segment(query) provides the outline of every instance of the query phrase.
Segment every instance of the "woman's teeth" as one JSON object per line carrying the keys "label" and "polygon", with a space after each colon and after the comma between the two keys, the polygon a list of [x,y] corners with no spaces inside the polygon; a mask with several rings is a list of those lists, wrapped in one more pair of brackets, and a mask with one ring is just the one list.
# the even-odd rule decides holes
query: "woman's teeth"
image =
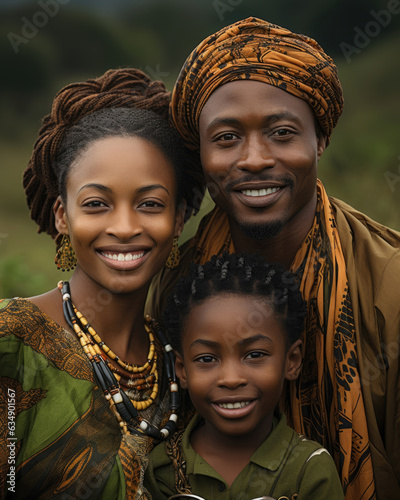
{"label": "woman's teeth", "polygon": [[265,196],[276,192],[281,188],[276,187],[274,188],[270,188],[257,190],[253,189],[241,190],[242,194],[253,197]]}
{"label": "woman's teeth", "polygon": [[251,403],[248,401],[243,401],[245,402],[226,403],[219,403],[218,406],[222,408],[229,409],[233,409],[242,408],[246,406]]}
{"label": "woman's teeth", "polygon": [[124,253],[126,254],[120,253],[119,254],[113,253],[108,253],[102,252],[103,255],[108,258],[119,261],[129,261],[136,260],[142,257],[143,256],[145,252],[143,251],[144,252],[136,253]]}

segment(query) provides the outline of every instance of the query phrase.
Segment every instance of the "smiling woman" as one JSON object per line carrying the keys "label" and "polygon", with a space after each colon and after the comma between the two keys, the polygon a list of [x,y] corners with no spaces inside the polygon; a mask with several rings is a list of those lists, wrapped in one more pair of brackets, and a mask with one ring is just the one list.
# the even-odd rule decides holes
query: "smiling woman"
{"label": "smiling woman", "polygon": [[[173,238],[179,234],[183,221],[183,206],[177,206],[177,184],[172,163],[159,149],[146,139],[138,137],[109,137],[92,143],[81,157],[77,160],[78,168],[73,168],[67,179],[67,196],[64,203],[60,197],[56,203],[56,226],[60,234],[68,234],[79,264],[71,282],[75,282],[81,274],[108,290],[118,293],[129,293],[133,289],[144,290],[140,302],[145,301],[147,288],[153,276],[166,262],[173,244]],[[97,126],[106,118],[107,112],[95,114],[89,118],[96,121]],[[148,112],[141,112],[142,117],[148,120]],[[82,126],[88,126],[87,119]]]}
{"label": "smiling woman", "polygon": [[[13,471],[18,498],[61,497],[147,498],[142,484],[147,455],[154,442],[166,438],[176,427],[180,402],[172,355],[156,321],[144,315],[144,307],[150,282],[167,261],[173,265],[177,259],[177,239],[194,206],[190,193],[203,192],[195,166],[197,158],[185,149],[167,121],[169,94],[161,82],[153,82],[139,70],[111,70],[98,79],[71,85],[61,90],[54,100],[52,113],[45,118],[29,165],[23,178],[32,217],[42,230],[55,237],[57,244],[56,265],[63,270],[75,268],[72,277],[47,293],[26,299],[4,299],[0,301],[0,397],[6,399],[11,390],[15,397],[15,450]],[[6,494],[9,464],[5,453],[0,453],[0,497]],[[7,426],[1,416],[0,450],[7,450]],[[190,178],[184,168],[192,164]]]}

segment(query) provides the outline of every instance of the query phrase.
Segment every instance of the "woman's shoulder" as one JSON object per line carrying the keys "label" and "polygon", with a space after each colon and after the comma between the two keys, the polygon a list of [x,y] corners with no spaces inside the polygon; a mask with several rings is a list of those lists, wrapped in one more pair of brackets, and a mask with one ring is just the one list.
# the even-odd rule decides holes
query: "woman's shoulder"
{"label": "woman's shoulder", "polygon": [[24,298],[14,298],[10,299],[0,299],[0,339],[2,343],[10,341],[15,345],[20,344],[22,346],[31,347],[36,350],[41,346],[49,342],[52,343],[56,339],[64,338],[68,333],[50,317],[35,304],[31,300]]}
{"label": "woman's shoulder", "polygon": [[93,376],[90,363],[84,353],[79,342],[73,333],[66,330],[29,299],[19,298],[5,299],[0,301],[0,339],[2,352],[14,356],[18,356],[20,361],[26,358],[32,350],[48,359],[56,368],[68,372],[74,377],[92,380]]}
{"label": "woman's shoulder", "polygon": [[26,315],[30,317],[40,316],[41,312],[32,302],[25,298],[16,297],[14,298],[6,298],[0,299],[0,324],[4,324],[6,322],[10,327],[14,324],[13,320],[15,320],[16,324],[20,323],[22,318]]}
{"label": "woman's shoulder", "polygon": [[10,298],[0,299],[0,329],[1,333],[4,333],[4,329],[11,330],[24,328],[28,325],[33,324],[50,325],[54,328],[56,324],[50,317],[29,299],[16,297],[17,298]]}

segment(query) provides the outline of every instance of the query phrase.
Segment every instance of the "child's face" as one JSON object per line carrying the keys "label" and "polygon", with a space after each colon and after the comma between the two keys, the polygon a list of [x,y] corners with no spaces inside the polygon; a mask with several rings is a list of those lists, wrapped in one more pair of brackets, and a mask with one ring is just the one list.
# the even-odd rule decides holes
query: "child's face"
{"label": "child's face", "polygon": [[251,433],[269,433],[275,407],[279,401],[285,379],[295,379],[301,364],[300,340],[287,349],[286,333],[282,324],[273,314],[268,302],[258,297],[232,294],[213,297],[192,309],[186,320],[182,337],[183,357],[177,356],[177,373],[184,388],[188,388],[191,399],[196,409],[204,418],[209,429],[225,435],[251,435]]}

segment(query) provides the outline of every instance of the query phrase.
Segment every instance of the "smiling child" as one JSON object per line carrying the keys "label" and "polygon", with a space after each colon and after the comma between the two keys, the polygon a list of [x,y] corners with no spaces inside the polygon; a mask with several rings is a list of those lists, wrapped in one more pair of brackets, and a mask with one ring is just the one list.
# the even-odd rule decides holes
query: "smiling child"
{"label": "smiling child", "polygon": [[296,277],[277,264],[267,264],[258,256],[242,254],[225,255],[214,258],[203,266],[193,266],[189,276],[181,278],[171,294],[165,316],[165,321],[176,356],[176,370],[183,388],[187,389],[197,413],[185,430],[155,448],[151,454],[146,484],[154,500],[165,499],[177,493],[192,493],[207,499],[250,499],[264,495],[288,499],[344,499],[343,492],[334,462],[328,452],[318,444],[299,435],[287,425],[285,416],[278,407],[285,381],[296,381],[302,364],[301,339],[305,314],[305,304],[298,289]]}

